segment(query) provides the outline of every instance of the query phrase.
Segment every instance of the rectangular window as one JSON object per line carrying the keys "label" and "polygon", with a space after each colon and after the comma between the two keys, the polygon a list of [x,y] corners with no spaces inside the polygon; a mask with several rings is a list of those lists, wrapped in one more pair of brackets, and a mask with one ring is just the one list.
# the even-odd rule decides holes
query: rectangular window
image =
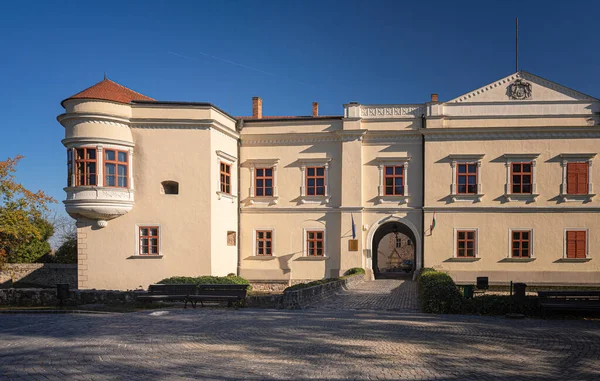
{"label": "rectangular window", "polygon": [[395,240],[395,247],[397,248],[401,248],[402,246],[402,242],[400,237],[396,237]]}
{"label": "rectangular window", "polygon": [[457,257],[476,257],[476,230],[462,230],[457,232]]}
{"label": "rectangular window", "polygon": [[105,179],[104,186],[111,187],[128,187],[128,154],[126,151],[122,151],[107,149],[105,151],[104,159]]}
{"label": "rectangular window", "polygon": [[72,184],[73,166],[73,152],[71,148],[67,149],[67,157],[68,175],[67,186],[70,187],[74,184]]}
{"label": "rectangular window", "polygon": [[589,164],[586,162],[568,162],[567,165],[567,194],[588,194],[588,174]]}
{"label": "rectangular window", "polygon": [[511,163],[511,168],[512,188],[511,193],[516,194],[532,194],[532,162],[523,162],[521,163]]}
{"label": "rectangular window", "polygon": [[139,226],[139,255],[159,255],[159,226]]}
{"label": "rectangular window", "polygon": [[255,196],[259,197],[264,196],[269,197],[273,196],[273,168],[272,167],[268,168],[255,168]]}
{"label": "rectangular window", "polygon": [[231,194],[231,165],[223,162],[220,162],[220,191],[224,193]]}
{"label": "rectangular window", "polygon": [[587,258],[587,231],[583,230],[572,230],[566,232],[567,258]]}
{"label": "rectangular window", "polygon": [[457,194],[477,194],[478,175],[477,170],[477,163],[464,163],[458,164],[457,179]]}
{"label": "rectangular window", "polygon": [[520,231],[514,230],[510,233],[512,234],[511,241],[511,254],[513,258],[527,258],[531,257],[531,237],[532,235],[530,230],[526,230]]}
{"label": "rectangular window", "polygon": [[311,196],[319,195],[324,196],[325,194],[325,167],[322,166],[318,167],[306,167],[306,195]]}
{"label": "rectangular window", "polygon": [[256,231],[256,255],[261,256],[271,256],[272,252],[273,232],[270,230],[262,230],[260,231]]}
{"label": "rectangular window", "polygon": [[384,173],[385,195],[404,195],[404,166],[385,166]]}
{"label": "rectangular window", "polygon": [[76,186],[84,186],[97,185],[97,174],[96,167],[97,163],[96,152],[96,148],[88,147],[76,148],[76,158],[75,162],[76,170]]}
{"label": "rectangular window", "polygon": [[306,231],[306,240],[307,256],[324,256],[324,231]]}

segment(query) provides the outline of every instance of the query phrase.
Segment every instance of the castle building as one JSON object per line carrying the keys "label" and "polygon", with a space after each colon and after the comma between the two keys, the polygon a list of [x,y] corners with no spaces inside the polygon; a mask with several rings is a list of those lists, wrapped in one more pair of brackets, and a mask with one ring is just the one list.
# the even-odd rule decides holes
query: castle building
{"label": "castle building", "polygon": [[[233,116],[209,103],[157,101],[107,79],[62,101],[65,111],[57,120],[64,126],[67,168],[65,209],[78,223],[78,288],[127,289],[146,286],[167,277],[238,274],[254,282],[285,283],[339,276],[352,267],[363,267],[372,278],[391,268],[412,272],[428,266],[448,272],[458,283],[474,282],[476,276],[488,276],[491,283],[522,281],[532,284],[598,284],[600,275],[600,200],[595,194],[594,181],[600,181],[600,165],[593,165],[600,149],[600,100],[521,70],[444,103],[434,94],[427,103],[370,105],[353,102],[343,105],[343,115],[322,116],[315,102],[310,116],[263,116],[261,98],[252,98],[252,116]],[[401,237],[398,249],[411,245],[410,250],[388,250],[380,257],[380,241],[390,242],[390,234]]]}

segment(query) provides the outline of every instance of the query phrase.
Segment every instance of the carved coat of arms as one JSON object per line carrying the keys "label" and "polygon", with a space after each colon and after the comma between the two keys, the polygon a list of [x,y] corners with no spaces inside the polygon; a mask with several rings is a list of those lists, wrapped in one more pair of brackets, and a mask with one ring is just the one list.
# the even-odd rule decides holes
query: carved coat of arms
{"label": "carved coat of arms", "polygon": [[525,81],[521,79],[516,79],[510,86],[509,92],[511,99],[522,100],[531,98],[532,91],[532,87],[530,83]]}

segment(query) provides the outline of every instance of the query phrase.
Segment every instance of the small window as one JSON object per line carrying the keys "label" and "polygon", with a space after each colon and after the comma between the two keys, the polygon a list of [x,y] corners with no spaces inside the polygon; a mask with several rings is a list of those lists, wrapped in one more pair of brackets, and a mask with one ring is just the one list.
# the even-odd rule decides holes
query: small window
{"label": "small window", "polygon": [[588,194],[588,174],[589,166],[588,162],[568,162],[567,165],[567,194]]}
{"label": "small window", "polygon": [[306,195],[311,196],[319,195],[324,196],[325,194],[325,167],[306,167]]}
{"label": "small window", "polygon": [[587,230],[571,230],[566,232],[566,258],[581,259],[587,258]]}
{"label": "small window", "polygon": [[68,173],[67,186],[70,187],[73,185],[72,179],[73,173],[73,152],[71,148],[67,149],[67,159]]}
{"label": "small window", "polygon": [[223,162],[220,162],[220,191],[223,193],[231,194],[231,165]]}
{"label": "small window", "polygon": [[385,195],[404,195],[404,166],[385,166],[384,171],[384,177]]}
{"label": "small window", "polygon": [[90,186],[97,185],[97,168],[96,147],[84,147],[82,148],[77,148],[76,151],[75,165],[76,173],[76,186]]}
{"label": "small window", "polygon": [[511,193],[516,194],[532,194],[532,162],[524,162],[522,163],[511,163],[511,174],[512,186]]}
{"label": "small window", "polygon": [[159,226],[139,226],[139,255],[159,255]]}
{"label": "small window", "polygon": [[270,230],[261,230],[256,232],[256,256],[272,256],[273,232]]}
{"label": "small window", "polygon": [[476,230],[461,230],[457,232],[457,257],[472,258],[476,257]]}
{"label": "small window", "polygon": [[105,179],[104,186],[111,187],[128,187],[128,152],[109,149],[105,149],[104,162]]}
{"label": "small window", "polygon": [[511,233],[511,254],[513,258],[531,258],[531,240],[532,232],[529,230],[513,230]]}
{"label": "small window", "polygon": [[179,186],[178,182],[174,181],[164,181],[160,184],[162,185],[162,189],[164,194],[177,195],[179,192]]}
{"label": "small window", "polygon": [[255,168],[255,197],[273,197],[273,166],[268,168]]}
{"label": "small window", "polygon": [[395,240],[395,247],[397,248],[401,248],[402,246],[402,241],[400,237],[396,237]]}
{"label": "small window", "polygon": [[307,253],[306,251],[307,256],[324,256],[324,231],[307,231],[306,233]]}
{"label": "small window", "polygon": [[477,163],[462,163],[458,164],[457,177],[457,194],[477,194],[478,180],[477,182],[478,175],[477,171],[478,167]]}

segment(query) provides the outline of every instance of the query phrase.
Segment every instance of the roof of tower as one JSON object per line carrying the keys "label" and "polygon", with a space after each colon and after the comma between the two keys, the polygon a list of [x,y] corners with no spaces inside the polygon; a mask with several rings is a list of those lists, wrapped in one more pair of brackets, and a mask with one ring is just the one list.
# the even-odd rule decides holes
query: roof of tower
{"label": "roof of tower", "polygon": [[106,78],[105,79],[86,89],[62,101],[61,103],[64,107],[64,102],[71,99],[95,99],[104,100],[127,104],[133,101],[140,100],[153,101],[154,99],[134,91],[115,82]]}

